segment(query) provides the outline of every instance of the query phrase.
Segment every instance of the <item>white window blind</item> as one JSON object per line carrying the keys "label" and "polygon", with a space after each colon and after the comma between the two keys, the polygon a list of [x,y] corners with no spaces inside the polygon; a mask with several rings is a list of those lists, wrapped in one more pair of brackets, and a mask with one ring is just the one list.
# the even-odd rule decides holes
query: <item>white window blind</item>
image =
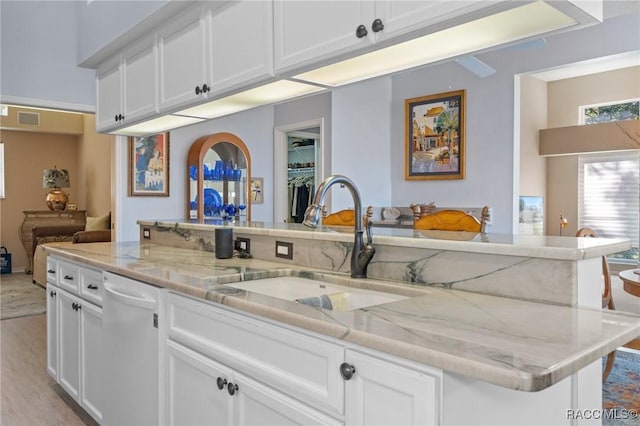
{"label": "white window blind", "polygon": [[578,213],[579,227],[591,227],[602,237],[631,239],[633,248],[630,252],[615,256],[617,260],[637,263],[640,234],[640,153],[637,151],[625,152],[583,155],[579,156],[579,209]]}

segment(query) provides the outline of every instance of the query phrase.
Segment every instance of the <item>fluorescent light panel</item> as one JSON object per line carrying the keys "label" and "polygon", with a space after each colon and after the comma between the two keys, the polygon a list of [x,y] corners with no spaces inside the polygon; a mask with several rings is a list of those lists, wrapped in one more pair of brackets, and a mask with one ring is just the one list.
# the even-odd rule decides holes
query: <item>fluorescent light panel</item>
{"label": "fluorescent light panel", "polygon": [[166,115],[154,119],[130,126],[113,132],[115,134],[120,134],[132,136],[142,136],[149,135],[166,131],[203,121],[203,118],[178,116],[170,115]]}
{"label": "fluorescent light panel", "polygon": [[199,117],[209,119],[226,115],[256,107],[285,100],[319,91],[325,89],[315,85],[311,85],[287,80],[281,80],[219,99],[175,113],[181,115]]}
{"label": "fluorescent light panel", "polygon": [[427,35],[402,43],[294,76],[297,79],[330,86],[338,86],[434,62],[534,36],[576,24],[575,20],[546,3],[538,1]]}

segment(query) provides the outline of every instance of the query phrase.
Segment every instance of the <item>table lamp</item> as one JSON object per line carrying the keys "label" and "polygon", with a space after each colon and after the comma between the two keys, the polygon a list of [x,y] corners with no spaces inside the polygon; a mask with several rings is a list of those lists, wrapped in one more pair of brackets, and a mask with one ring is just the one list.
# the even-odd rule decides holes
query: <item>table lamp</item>
{"label": "table lamp", "polygon": [[57,169],[54,165],[54,169],[45,169],[43,172],[43,188],[51,189],[50,190],[46,197],[46,204],[51,211],[63,211],[66,209],[66,205],[68,201],[68,195],[60,188],[66,188],[70,187],[69,171],[65,169]]}

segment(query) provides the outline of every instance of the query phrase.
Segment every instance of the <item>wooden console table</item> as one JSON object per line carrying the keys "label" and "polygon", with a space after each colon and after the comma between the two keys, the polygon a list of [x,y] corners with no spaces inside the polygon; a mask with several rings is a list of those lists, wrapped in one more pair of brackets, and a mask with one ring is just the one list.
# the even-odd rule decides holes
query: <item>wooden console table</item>
{"label": "wooden console table", "polygon": [[[21,242],[27,254],[28,263],[24,272],[31,275],[33,267],[32,246],[33,237],[32,232],[33,225],[57,224],[86,224],[86,210],[70,211],[63,211],[61,212],[46,210],[40,211],[23,211],[24,219],[19,229],[19,234]],[[54,237],[50,241],[61,241],[65,238],[70,237]]]}

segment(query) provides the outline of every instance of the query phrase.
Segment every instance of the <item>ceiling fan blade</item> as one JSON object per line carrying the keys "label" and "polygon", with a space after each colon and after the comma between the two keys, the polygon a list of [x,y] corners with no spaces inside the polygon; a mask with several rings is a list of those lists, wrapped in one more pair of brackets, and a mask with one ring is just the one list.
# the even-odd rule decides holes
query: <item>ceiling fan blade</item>
{"label": "ceiling fan blade", "polygon": [[455,63],[456,62],[465,68],[479,77],[482,78],[488,77],[496,72],[496,70],[487,64],[472,55],[465,56],[455,59]]}
{"label": "ceiling fan blade", "polygon": [[507,49],[519,50],[532,49],[537,49],[546,47],[546,38],[539,38],[537,39],[530,40],[509,46]]}

